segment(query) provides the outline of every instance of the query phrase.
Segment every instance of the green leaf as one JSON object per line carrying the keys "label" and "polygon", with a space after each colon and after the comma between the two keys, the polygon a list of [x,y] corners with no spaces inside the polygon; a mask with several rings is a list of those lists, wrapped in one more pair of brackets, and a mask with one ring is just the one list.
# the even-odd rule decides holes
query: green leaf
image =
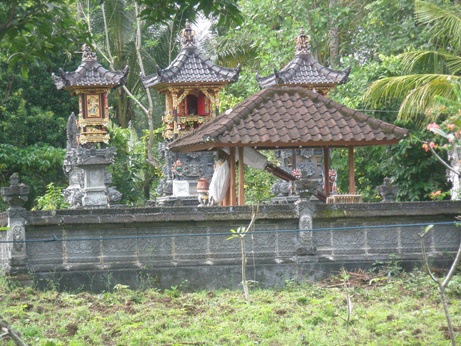
{"label": "green leaf", "polygon": [[426,233],[428,232],[435,226],[433,225],[428,225],[424,230],[424,234],[428,234]]}

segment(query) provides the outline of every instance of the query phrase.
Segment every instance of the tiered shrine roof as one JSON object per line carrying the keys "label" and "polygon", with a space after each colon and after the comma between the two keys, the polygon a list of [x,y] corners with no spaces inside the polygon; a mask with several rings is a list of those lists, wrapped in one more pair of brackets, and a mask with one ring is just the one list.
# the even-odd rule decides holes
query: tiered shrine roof
{"label": "tiered shrine roof", "polygon": [[71,91],[78,89],[100,87],[106,87],[110,89],[126,84],[126,77],[129,71],[129,67],[127,65],[122,71],[109,71],[97,62],[96,56],[87,45],[83,45],[81,49],[83,54],[82,57],[82,62],[79,66],[76,71],[70,72],[66,72],[59,68],[59,76],[53,74],[52,77],[58,90],[63,89]]}
{"label": "tiered shrine roof", "polygon": [[350,70],[348,69],[344,71],[330,69],[322,65],[311,55],[310,48],[310,37],[301,30],[301,34],[296,39],[296,49],[295,58],[281,70],[274,69],[274,74],[264,77],[257,77],[258,84],[262,88],[268,88],[275,85],[287,85],[308,87],[309,89],[321,87],[330,87],[347,82],[347,80]]}
{"label": "tiered shrine roof", "polygon": [[197,48],[195,41],[195,32],[190,28],[190,24],[186,21],[186,29],[182,30],[181,37],[182,49],[176,58],[167,68],[163,69],[157,66],[157,73],[141,78],[145,87],[152,87],[158,90],[163,89],[166,85],[177,84],[198,84],[202,83],[215,84],[226,84],[237,80],[240,72],[240,66],[234,69],[224,67],[217,65],[213,62]]}

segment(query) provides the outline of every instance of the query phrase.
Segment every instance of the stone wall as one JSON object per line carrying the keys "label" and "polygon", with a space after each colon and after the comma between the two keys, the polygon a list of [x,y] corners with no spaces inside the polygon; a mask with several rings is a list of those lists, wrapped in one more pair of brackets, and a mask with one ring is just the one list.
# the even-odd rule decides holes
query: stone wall
{"label": "stone wall", "polygon": [[[187,280],[190,288],[212,289],[220,287],[237,287],[241,280],[241,252],[239,239],[227,240],[231,229],[248,225],[251,215],[251,207],[164,207],[160,208],[125,208],[22,212],[25,221],[26,261],[2,260],[8,272],[21,272],[21,267],[10,264],[25,263],[24,269],[33,275],[38,285],[44,285],[55,279],[66,289],[84,288],[99,291],[120,283],[133,287],[141,286],[142,278],[155,278],[157,287],[168,288]],[[349,269],[368,268],[376,261],[386,261],[391,254],[399,256],[404,262],[415,263],[421,260],[419,233],[424,230],[424,223],[453,222],[461,208],[461,202],[424,202],[420,203],[373,203],[328,205],[320,203],[303,203],[295,205],[261,205],[255,227],[257,233],[246,236],[248,279],[258,281],[261,286],[277,286],[292,278],[315,280],[337,271],[343,266]],[[442,264],[452,258],[460,243],[460,234],[457,227],[451,224],[436,226],[430,233],[426,244],[432,259]],[[8,256],[8,243],[0,243],[0,254]]]}

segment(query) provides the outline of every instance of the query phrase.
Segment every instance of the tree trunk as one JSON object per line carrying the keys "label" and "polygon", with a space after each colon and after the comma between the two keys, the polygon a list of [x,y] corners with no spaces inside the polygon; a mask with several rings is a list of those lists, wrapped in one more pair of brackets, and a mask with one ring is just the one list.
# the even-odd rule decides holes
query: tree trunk
{"label": "tree trunk", "polygon": [[333,67],[338,67],[340,63],[339,50],[339,32],[336,17],[334,14],[338,5],[338,0],[329,0],[330,20],[329,40],[330,60],[330,65]]}

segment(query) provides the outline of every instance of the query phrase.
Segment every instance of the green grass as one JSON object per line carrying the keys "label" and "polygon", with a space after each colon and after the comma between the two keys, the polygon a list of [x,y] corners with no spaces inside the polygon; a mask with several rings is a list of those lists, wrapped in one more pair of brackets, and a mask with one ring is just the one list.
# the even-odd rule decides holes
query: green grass
{"label": "green grass", "polygon": [[[241,291],[219,290],[221,291],[171,294],[171,290],[164,292],[154,289],[142,291],[133,291],[123,286],[115,289],[113,293],[91,294],[86,292],[72,293],[49,291],[42,292],[29,288],[18,288],[0,277],[0,315],[30,345],[215,345],[450,345],[446,329],[446,321],[437,291],[424,273],[416,271],[386,280],[377,280],[378,286],[370,285],[365,281],[348,289],[353,305],[352,316],[348,329],[344,319],[347,315],[347,306],[344,288],[333,281],[317,284],[294,285],[292,281],[282,289],[254,289],[250,291],[251,304],[246,304]],[[449,308],[457,336],[457,342],[461,344],[461,297],[456,289],[452,289]],[[0,340],[0,344],[14,345],[12,341]]]}

